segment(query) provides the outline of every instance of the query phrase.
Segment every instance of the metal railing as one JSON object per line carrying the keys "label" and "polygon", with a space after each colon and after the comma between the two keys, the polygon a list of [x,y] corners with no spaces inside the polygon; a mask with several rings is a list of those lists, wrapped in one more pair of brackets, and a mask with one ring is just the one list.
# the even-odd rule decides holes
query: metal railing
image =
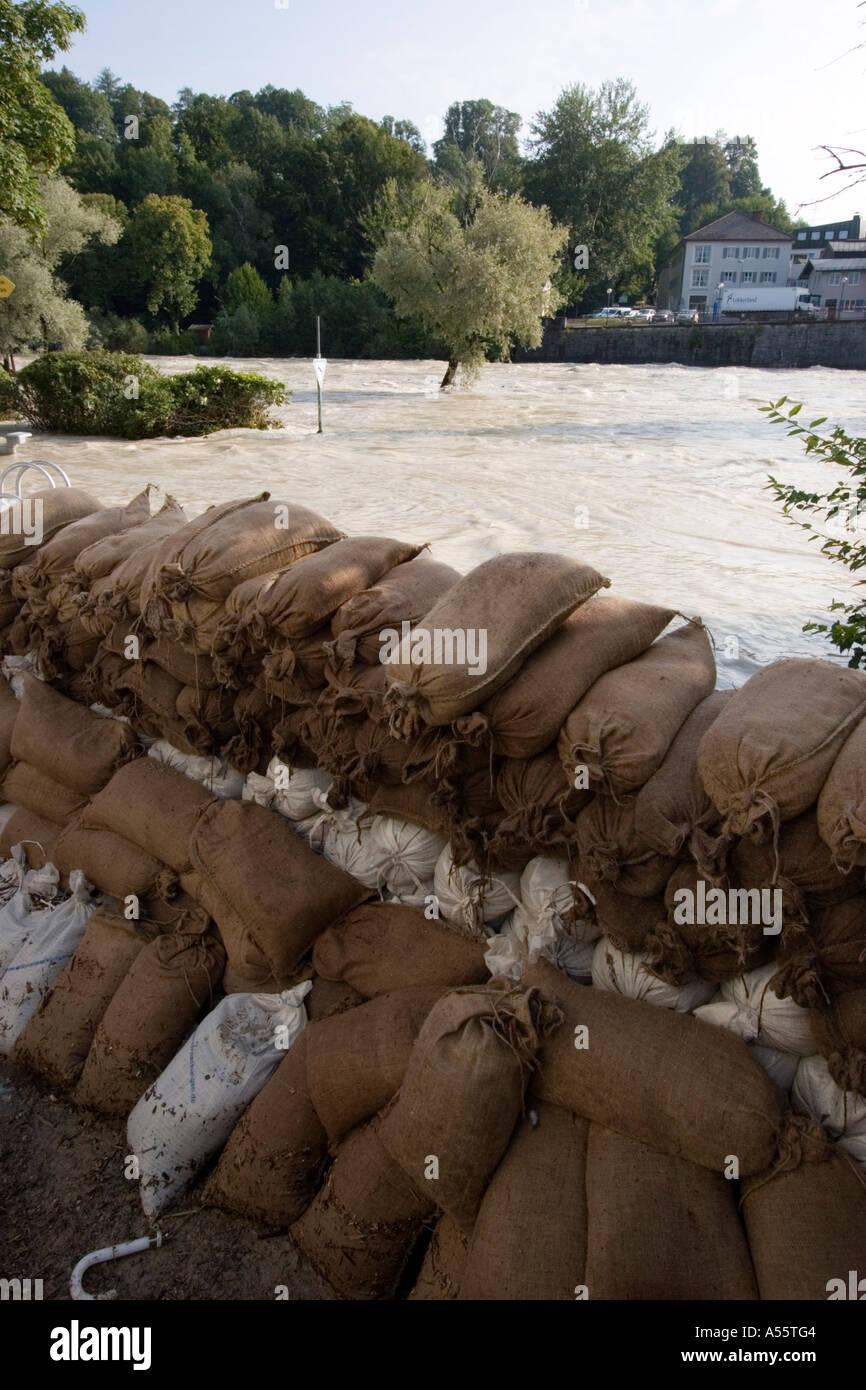
{"label": "metal railing", "polygon": [[[59,485],[53,474],[59,475],[60,485],[67,488],[71,486],[70,480],[64,469],[58,464],[45,460],[26,460],[11,463],[0,475],[0,503],[21,500],[21,489],[24,478],[28,470],[34,470],[45,478],[52,490]],[[14,487],[6,487],[6,481],[10,474],[14,476]]]}

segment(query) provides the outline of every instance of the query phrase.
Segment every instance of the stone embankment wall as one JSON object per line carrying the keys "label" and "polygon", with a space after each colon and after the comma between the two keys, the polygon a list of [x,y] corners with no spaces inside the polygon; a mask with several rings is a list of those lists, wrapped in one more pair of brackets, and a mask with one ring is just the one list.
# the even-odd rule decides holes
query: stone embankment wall
{"label": "stone embankment wall", "polygon": [[820,366],[847,369],[866,369],[866,321],[793,324],[696,325],[655,327],[651,325],[609,326],[563,330],[560,321],[548,324],[540,349],[515,351],[513,360],[522,361],[630,364],[665,363],[712,367],[737,366],[780,368]]}

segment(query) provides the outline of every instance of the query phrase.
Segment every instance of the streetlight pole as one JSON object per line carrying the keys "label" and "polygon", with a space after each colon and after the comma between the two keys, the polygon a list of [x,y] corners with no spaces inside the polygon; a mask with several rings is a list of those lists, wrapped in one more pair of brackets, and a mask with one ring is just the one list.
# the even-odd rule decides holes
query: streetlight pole
{"label": "streetlight pole", "polygon": [[607,307],[610,307],[613,291],[613,287],[608,287],[606,292],[607,294]]}

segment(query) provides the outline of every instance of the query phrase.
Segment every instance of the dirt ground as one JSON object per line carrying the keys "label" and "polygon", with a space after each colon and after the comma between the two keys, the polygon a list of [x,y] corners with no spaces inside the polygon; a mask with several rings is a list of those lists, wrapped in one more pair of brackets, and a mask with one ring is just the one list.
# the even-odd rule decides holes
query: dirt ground
{"label": "dirt ground", "polygon": [[238,1216],[199,1206],[195,1190],[151,1226],[141,1211],[136,1185],[124,1177],[125,1126],[75,1107],[22,1069],[0,1062],[0,1278],[42,1279],[44,1300],[69,1300],[69,1278],[81,1257],[96,1249],[154,1233],[157,1225],[168,1239],[162,1247],[93,1268],[84,1278],[87,1291],[96,1294],[115,1287],[118,1300],[274,1300],[276,1286],[286,1286],[289,1299],[301,1301],[332,1300],[336,1296],[284,1233],[276,1235]]}

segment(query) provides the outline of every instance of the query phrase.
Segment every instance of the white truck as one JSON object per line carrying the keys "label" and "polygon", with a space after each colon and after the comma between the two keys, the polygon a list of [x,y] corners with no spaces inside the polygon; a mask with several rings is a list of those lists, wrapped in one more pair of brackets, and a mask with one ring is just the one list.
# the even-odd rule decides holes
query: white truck
{"label": "white truck", "polygon": [[788,320],[813,318],[818,310],[812,302],[808,291],[801,286],[787,287],[768,285],[764,286],[743,286],[723,291],[720,309],[720,316],[745,320],[767,317],[771,319]]}

